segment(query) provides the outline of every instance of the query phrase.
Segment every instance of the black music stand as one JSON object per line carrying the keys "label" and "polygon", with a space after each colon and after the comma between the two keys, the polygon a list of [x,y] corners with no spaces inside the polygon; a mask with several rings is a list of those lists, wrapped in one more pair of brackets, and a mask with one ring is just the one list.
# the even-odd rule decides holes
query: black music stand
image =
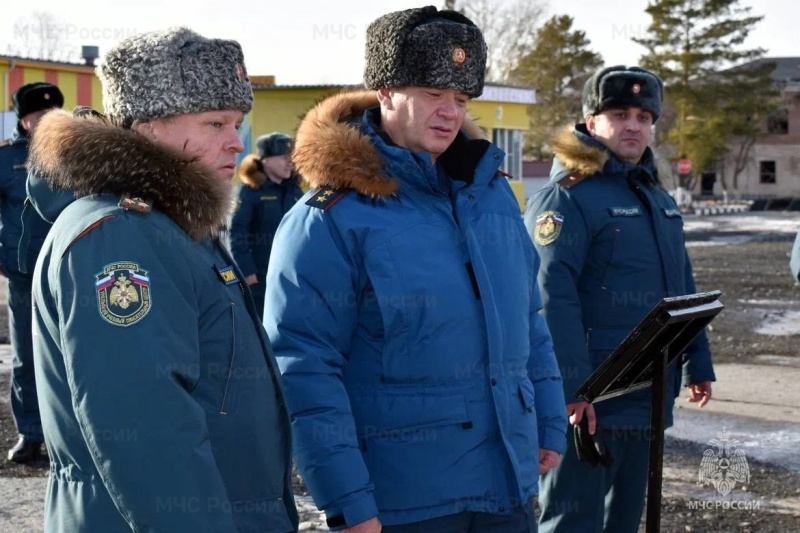
{"label": "black music stand", "polygon": [[720,290],[662,299],[579,388],[574,395],[590,404],[646,388],[652,384],[651,427],[646,517],[646,533],[656,533],[660,531],[661,496],[666,396],[667,386],[666,380],[668,365],[680,357],[690,342],[722,311],[723,305],[718,301]]}

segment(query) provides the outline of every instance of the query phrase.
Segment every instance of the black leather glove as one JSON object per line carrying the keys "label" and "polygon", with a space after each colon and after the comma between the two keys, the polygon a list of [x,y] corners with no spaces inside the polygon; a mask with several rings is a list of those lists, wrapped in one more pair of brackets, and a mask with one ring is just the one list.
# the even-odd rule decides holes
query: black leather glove
{"label": "black leather glove", "polygon": [[612,456],[605,443],[601,427],[598,420],[596,422],[595,435],[589,434],[588,417],[584,415],[579,424],[574,429],[575,448],[579,459],[589,463],[592,467],[596,467],[599,463],[605,467],[610,467],[614,461]]}

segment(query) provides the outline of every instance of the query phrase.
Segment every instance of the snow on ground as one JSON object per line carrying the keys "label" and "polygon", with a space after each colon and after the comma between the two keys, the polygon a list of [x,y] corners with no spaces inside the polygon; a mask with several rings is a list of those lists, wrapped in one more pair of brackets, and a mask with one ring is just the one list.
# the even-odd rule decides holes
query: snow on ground
{"label": "snow on ground", "polygon": [[732,215],[706,216],[684,215],[684,229],[688,232],[700,232],[711,231],[734,232],[784,233],[795,234],[800,230],[800,212],[749,212]]}
{"label": "snow on ground", "polygon": [[759,327],[754,332],[764,335],[779,335],[784,336],[800,334],[800,311],[784,311],[786,312],[770,313],[765,319]]}

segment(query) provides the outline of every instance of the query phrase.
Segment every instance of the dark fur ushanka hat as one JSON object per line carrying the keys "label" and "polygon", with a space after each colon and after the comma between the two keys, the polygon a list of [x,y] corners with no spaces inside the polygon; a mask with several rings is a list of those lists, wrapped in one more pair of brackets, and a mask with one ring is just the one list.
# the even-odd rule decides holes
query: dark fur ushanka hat
{"label": "dark fur ushanka hat", "polygon": [[380,17],[368,26],[366,40],[366,60],[364,78],[365,88],[373,89],[411,86],[459,90],[472,97],[480,96],[483,90],[487,55],[487,47],[480,29],[465,16],[455,11],[438,9],[432,6],[389,13]]}
{"label": "dark fur ushanka hat", "polygon": [[584,85],[582,99],[584,117],[600,113],[608,109],[634,107],[638,107],[653,114],[653,123],[657,120],[661,112],[664,91],[663,82],[657,75],[650,71],[637,67],[613,66],[602,69],[589,78]]}
{"label": "dark fur ushanka hat", "polygon": [[13,105],[17,118],[20,119],[31,113],[47,109],[64,107],[64,96],[58,87],[52,84],[43,82],[37,82],[24,85],[17,90],[12,96]]}
{"label": "dark fur ushanka hat", "polygon": [[103,104],[106,114],[116,122],[147,121],[176,115],[221,110],[240,110],[247,114],[253,106],[253,92],[244,64],[243,52],[237,41],[206,38],[187,28],[172,28],[137,35],[124,40],[108,53],[98,71],[103,90]]}

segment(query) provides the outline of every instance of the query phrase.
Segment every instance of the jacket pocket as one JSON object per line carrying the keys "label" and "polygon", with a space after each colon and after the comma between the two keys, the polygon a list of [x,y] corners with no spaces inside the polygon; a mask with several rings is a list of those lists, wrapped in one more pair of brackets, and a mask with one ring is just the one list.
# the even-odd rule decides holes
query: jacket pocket
{"label": "jacket pocket", "polygon": [[487,456],[480,446],[486,436],[476,434],[468,413],[466,397],[462,394],[426,392],[419,394],[405,392],[398,394],[390,393],[353,397],[351,401],[356,421],[364,459],[376,488],[375,493],[379,509],[390,511],[399,511],[439,505],[480,494],[480,477],[485,475]]}
{"label": "jacket pocket", "polygon": [[353,412],[359,428],[359,434],[368,439],[381,438],[402,438],[404,434],[424,429],[457,424],[466,424],[470,421],[467,409],[466,397],[462,394],[439,395],[430,393],[416,394],[410,391],[399,393],[380,393],[373,396],[363,396],[353,402]]}
{"label": "jacket pocket", "polygon": [[529,378],[525,378],[519,382],[518,386],[519,394],[523,407],[527,412],[532,413],[535,407],[535,390],[533,385]]}

